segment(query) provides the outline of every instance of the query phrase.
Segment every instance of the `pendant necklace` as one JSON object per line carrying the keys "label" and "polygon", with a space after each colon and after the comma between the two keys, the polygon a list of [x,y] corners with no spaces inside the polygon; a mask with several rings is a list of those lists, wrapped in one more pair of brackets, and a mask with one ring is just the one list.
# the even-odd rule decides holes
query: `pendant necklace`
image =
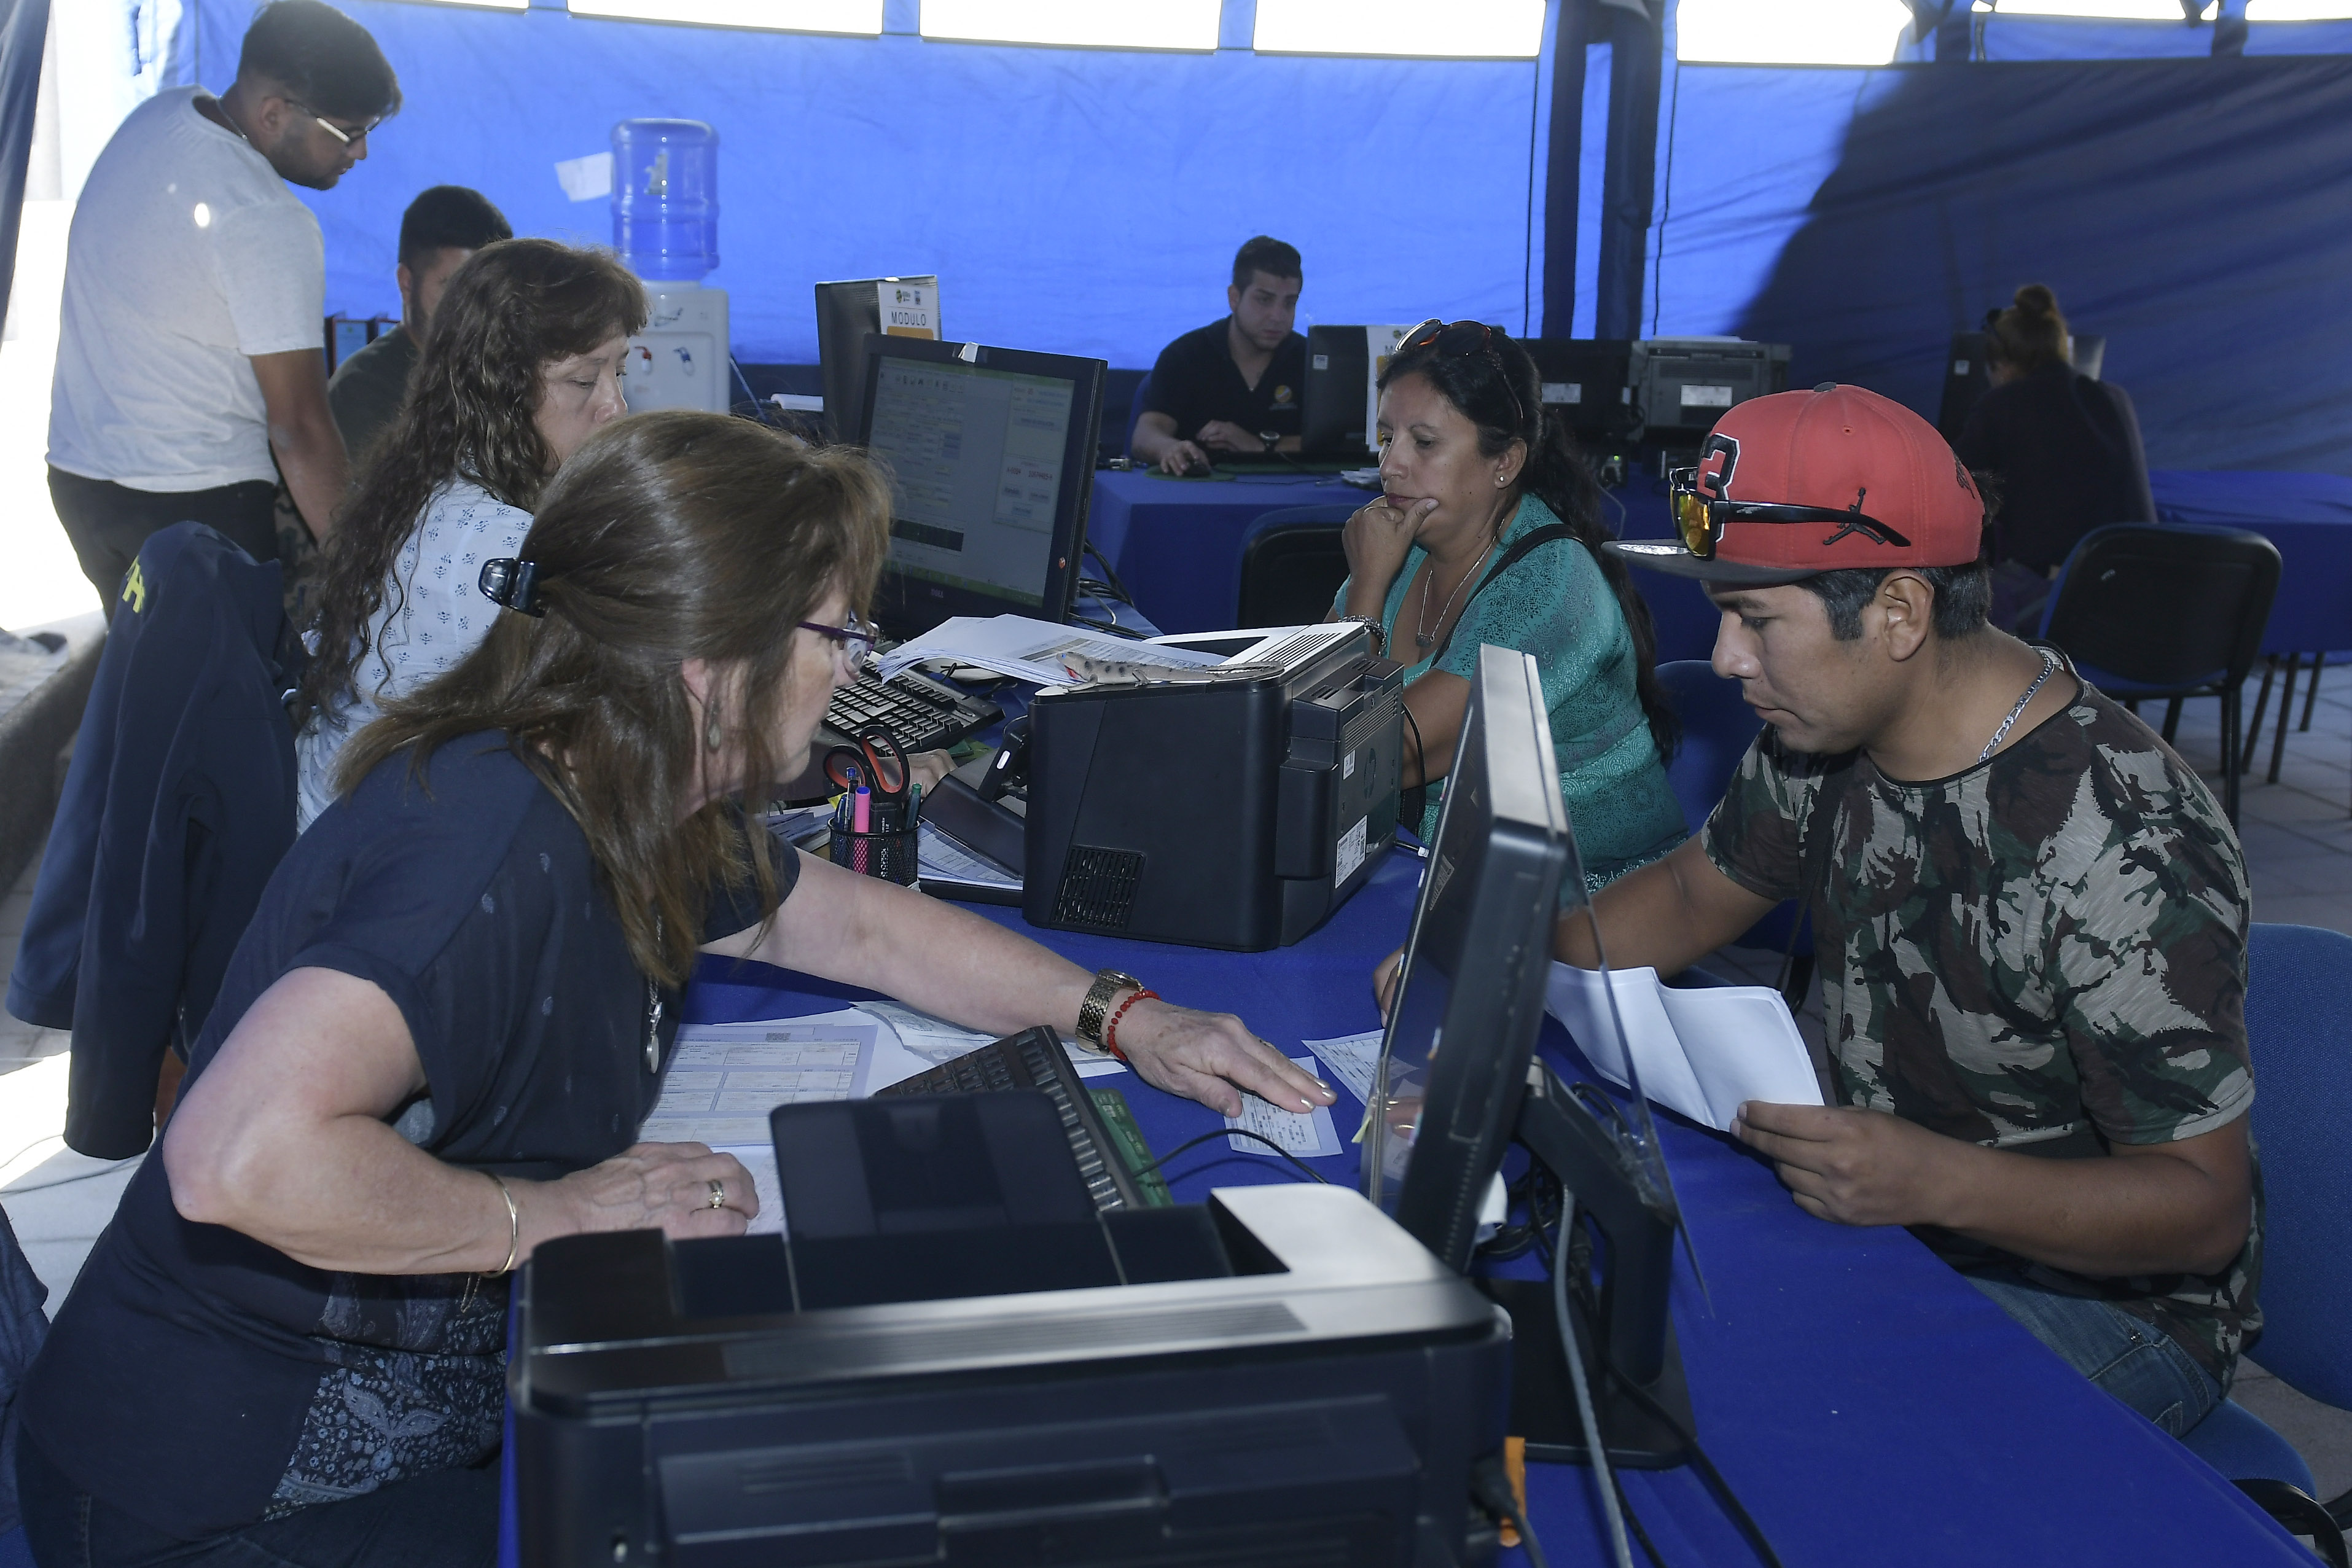
{"label": "pendant necklace", "polygon": [[[1423,575],[1423,596],[1421,617],[1417,619],[1415,639],[1418,647],[1424,650],[1431,648],[1436,632],[1426,624],[1426,612],[1433,579],[1433,570],[1425,570]],[[1476,574],[1492,550],[1497,539],[1490,537],[1489,543],[1470,570],[1457,582],[1442,610],[1436,626],[1442,629],[1446,616],[1451,611],[1455,599]]]}
{"label": "pendant necklace", "polygon": [[[645,979],[646,989],[644,1060],[646,1071],[658,1075],[661,1066],[660,1027],[665,1015],[665,1004],[657,983],[651,977]],[[661,942],[662,923],[657,914],[656,925],[656,946]]]}
{"label": "pendant necklace", "polygon": [[2028,687],[1989,741],[1979,758],[1979,765],[1990,760],[2035,695],[2058,666],[2059,659],[2046,649],[2040,651],[2042,661],[2042,672]]}

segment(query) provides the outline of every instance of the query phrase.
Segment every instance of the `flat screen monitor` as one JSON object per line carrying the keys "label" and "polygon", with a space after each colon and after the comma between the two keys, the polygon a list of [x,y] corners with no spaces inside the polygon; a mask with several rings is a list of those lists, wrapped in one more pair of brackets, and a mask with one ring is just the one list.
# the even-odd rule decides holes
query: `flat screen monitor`
{"label": "flat screen monitor", "polygon": [[936,275],[818,283],[815,287],[815,305],[825,424],[835,440],[854,439],[856,429],[856,415],[866,381],[866,339],[874,333],[935,340],[942,336]]}
{"label": "flat screen monitor", "polygon": [[1079,572],[1101,414],[1106,361],[988,347],[875,335],[866,338],[866,375],[856,428],[858,440],[888,466],[893,488],[891,546],[875,608],[883,630],[901,639],[917,635],[954,616],[1014,613],[1057,623],[1067,618]]}
{"label": "flat screen monitor", "polygon": [[1318,325],[1309,328],[1307,373],[1301,395],[1302,455],[1311,458],[1357,460],[1365,458],[1376,446],[1377,378],[1413,323],[1383,325]]}
{"label": "flat screen monitor", "polygon": [[1554,339],[1524,339],[1519,341],[1537,365],[1542,406],[1558,413],[1580,441],[1589,445],[1622,440],[1639,422],[1633,413],[1628,374],[1633,343],[1629,340]]}
{"label": "flat screen monitor", "polygon": [[1440,821],[1416,904],[1404,964],[1385,1032],[1364,1166],[1367,1194],[1451,1269],[1465,1270],[1475,1240],[1480,1208],[1512,1134],[1543,1012],[1554,922],[1564,880],[1581,896],[1582,875],[1560,794],[1545,701],[1533,656],[1485,645],[1444,794]]}

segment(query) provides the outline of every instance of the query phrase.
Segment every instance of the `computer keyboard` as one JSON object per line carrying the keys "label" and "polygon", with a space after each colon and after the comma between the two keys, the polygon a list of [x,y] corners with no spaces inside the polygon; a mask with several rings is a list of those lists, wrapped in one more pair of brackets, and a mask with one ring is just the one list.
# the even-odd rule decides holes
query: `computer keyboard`
{"label": "computer keyboard", "polygon": [[911,1078],[877,1092],[878,1095],[971,1094],[1031,1090],[1045,1092],[1056,1109],[1077,1166],[1098,1211],[1145,1207],[1137,1186],[1056,1033],[1041,1026],[984,1046]]}
{"label": "computer keyboard", "polygon": [[855,683],[836,690],[829,701],[824,722],[845,737],[853,737],[866,724],[880,722],[906,753],[948,748],[1003,717],[1001,707],[909,669],[885,683],[871,667],[861,667]]}

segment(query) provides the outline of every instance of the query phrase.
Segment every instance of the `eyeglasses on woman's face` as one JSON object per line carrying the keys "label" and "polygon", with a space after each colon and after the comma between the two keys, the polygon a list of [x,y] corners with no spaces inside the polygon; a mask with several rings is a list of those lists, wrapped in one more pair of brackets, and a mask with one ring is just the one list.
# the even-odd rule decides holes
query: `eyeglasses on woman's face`
{"label": "eyeglasses on woman's face", "polygon": [[837,626],[806,621],[796,623],[799,629],[809,630],[829,639],[836,660],[846,673],[855,673],[873,652],[877,637],[875,630],[853,612],[845,617],[845,624]]}

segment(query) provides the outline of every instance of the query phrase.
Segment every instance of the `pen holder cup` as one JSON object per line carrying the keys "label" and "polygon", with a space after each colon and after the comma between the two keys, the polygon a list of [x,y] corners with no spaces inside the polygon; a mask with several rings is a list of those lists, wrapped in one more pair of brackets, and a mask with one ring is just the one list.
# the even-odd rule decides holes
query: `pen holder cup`
{"label": "pen holder cup", "polygon": [[911,825],[905,829],[860,832],[841,827],[831,828],[829,855],[834,863],[851,871],[904,885],[913,885],[917,880],[919,865],[918,831]]}

